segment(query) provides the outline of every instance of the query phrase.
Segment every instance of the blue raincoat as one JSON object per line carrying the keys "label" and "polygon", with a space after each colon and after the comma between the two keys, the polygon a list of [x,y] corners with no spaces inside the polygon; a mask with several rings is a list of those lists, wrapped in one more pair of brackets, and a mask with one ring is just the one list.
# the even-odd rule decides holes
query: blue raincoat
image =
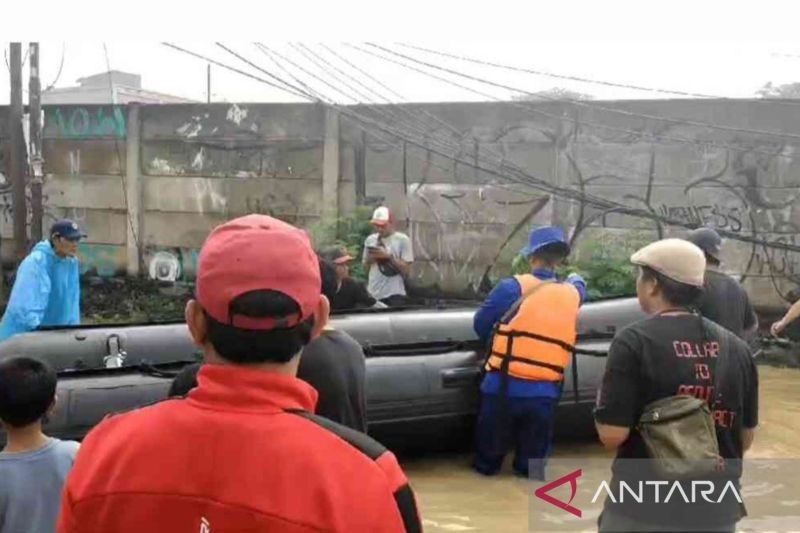
{"label": "blue raincoat", "polygon": [[17,334],[35,330],[40,327],[75,325],[80,324],[80,301],[79,262],[75,257],[61,258],[57,256],[49,241],[42,241],[35,246],[33,250],[20,264],[8,304],[0,326],[0,342]]}

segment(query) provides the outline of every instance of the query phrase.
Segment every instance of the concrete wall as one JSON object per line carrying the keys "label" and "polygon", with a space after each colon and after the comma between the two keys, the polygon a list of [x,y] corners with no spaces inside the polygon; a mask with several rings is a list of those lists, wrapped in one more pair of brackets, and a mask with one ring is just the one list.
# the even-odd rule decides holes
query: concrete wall
{"label": "concrete wall", "polygon": [[[685,230],[619,214],[600,215],[592,206],[552,196],[520,181],[507,168],[510,163],[549,183],[578,190],[694,224],[705,224],[771,242],[795,243],[800,219],[798,137],[761,134],[731,130],[800,131],[800,106],[796,102],[659,100],[655,101],[591,102],[587,107],[563,103],[455,103],[348,109],[339,115],[314,104],[254,104],[87,106],[45,107],[46,225],[59,215],[73,217],[86,226],[91,237],[81,251],[84,267],[104,275],[141,270],[164,278],[192,279],[199,247],[210,229],[220,222],[245,213],[260,212],[277,216],[304,227],[312,227],[323,218],[351,212],[357,203],[387,202],[413,240],[418,260],[414,273],[417,283],[451,289],[475,288],[490,265],[501,275],[532,224],[559,223],[572,233],[579,251],[601,228],[619,235],[634,232],[641,238],[683,234]],[[725,251],[726,268],[744,278],[759,305],[781,304],[800,281],[798,254],[730,240]],[[10,257],[12,231],[7,198],[0,187],[0,231],[3,257]],[[388,130],[404,129],[406,139],[373,129],[365,135],[355,116],[388,123]],[[444,144],[458,147],[457,161],[434,153]],[[659,121],[642,115],[664,116],[696,122],[692,124]],[[6,108],[0,108],[0,143],[4,143]],[[501,171],[490,174],[474,168],[475,163]],[[702,126],[701,122],[717,124],[729,130]]]}

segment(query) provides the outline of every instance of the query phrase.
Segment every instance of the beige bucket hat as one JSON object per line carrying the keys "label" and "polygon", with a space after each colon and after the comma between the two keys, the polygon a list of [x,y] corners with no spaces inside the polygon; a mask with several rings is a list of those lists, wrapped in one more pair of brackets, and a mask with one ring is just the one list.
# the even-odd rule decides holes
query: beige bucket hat
{"label": "beige bucket hat", "polygon": [[670,238],[654,242],[642,248],[632,255],[630,260],[635,265],[648,267],[665,276],[675,281],[693,286],[702,287],[704,283],[704,275],[706,267],[706,260],[703,251],[696,245],[686,240]]}

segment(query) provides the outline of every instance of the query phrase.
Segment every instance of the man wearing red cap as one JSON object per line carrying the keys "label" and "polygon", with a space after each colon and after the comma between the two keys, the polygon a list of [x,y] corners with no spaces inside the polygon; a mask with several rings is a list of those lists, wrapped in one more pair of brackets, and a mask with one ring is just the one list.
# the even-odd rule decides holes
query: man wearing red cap
{"label": "man wearing red cap", "polygon": [[258,531],[262,532],[353,531],[390,532],[421,531],[413,494],[393,455],[368,437],[312,414],[318,397],[314,388],[296,378],[300,351],[325,325],[329,311],[328,300],[322,295],[318,260],[304,231],[269,217],[254,214],[221,225],[209,237],[200,253],[196,298],[187,304],[186,319],[193,341],[203,349],[205,363],[198,374],[199,385],[184,399],[174,399],[105,420],[86,436],[65,489],[58,532]]}
{"label": "man wearing red cap", "polygon": [[390,306],[403,305],[407,300],[406,296],[405,277],[409,276],[414,257],[411,241],[408,236],[394,230],[394,219],[388,207],[382,206],[375,209],[371,222],[377,232],[367,237],[364,248],[363,261],[369,273],[368,290],[374,298]]}

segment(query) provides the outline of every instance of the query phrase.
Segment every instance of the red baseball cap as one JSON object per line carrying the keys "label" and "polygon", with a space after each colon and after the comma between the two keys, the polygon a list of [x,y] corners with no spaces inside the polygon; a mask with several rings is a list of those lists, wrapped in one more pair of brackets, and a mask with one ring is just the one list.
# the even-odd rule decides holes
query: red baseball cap
{"label": "red baseball cap", "polygon": [[[312,248],[308,235],[302,230],[274,218],[263,215],[249,215],[228,222],[219,226],[209,235],[200,252],[196,285],[197,299],[202,308],[217,322],[245,329],[262,330],[291,327],[311,317],[320,301],[321,289],[321,278],[318,259]],[[239,315],[231,316],[230,305],[239,296],[256,290],[270,290],[282,293],[294,300],[300,309],[299,314],[282,318],[256,318]]]}

